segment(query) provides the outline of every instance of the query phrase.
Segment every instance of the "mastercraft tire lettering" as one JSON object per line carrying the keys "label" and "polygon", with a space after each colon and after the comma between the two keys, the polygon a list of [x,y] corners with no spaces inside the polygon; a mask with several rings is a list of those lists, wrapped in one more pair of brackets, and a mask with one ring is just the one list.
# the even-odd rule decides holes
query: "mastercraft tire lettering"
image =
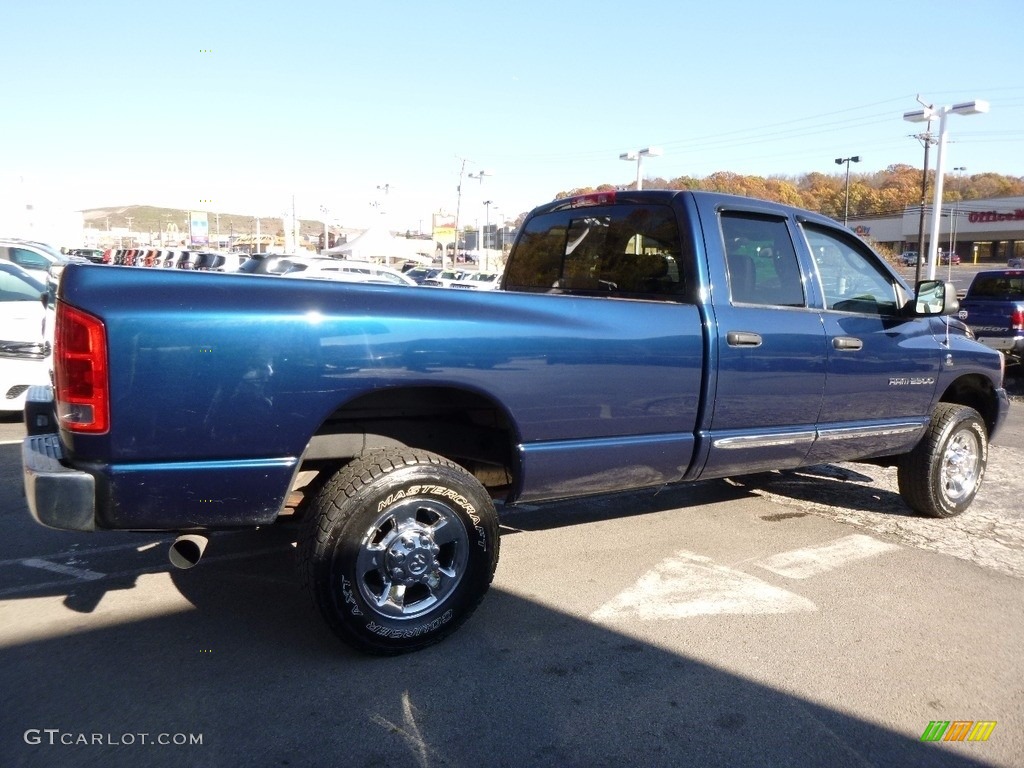
{"label": "mastercraft tire lettering", "polygon": [[358,458],[337,472],[316,496],[301,542],[301,569],[315,605],[335,634],[357,649],[377,654],[395,654],[420,649],[447,636],[469,617],[488,589],[499,557],[498,518],[488,493],[470,473],[442,457],[423,451],[402,449],[373,452]]}

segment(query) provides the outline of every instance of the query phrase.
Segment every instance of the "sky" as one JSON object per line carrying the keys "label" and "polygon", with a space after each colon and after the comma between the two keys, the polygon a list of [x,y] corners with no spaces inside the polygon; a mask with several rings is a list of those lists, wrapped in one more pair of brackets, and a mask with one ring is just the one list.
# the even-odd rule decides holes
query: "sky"
{"label": "sky", "polygon": [[463,2],[414,0],[249,2],[31,0],[5,3],[1,12],[0,87],[4,105],[0,142],[0,182],[35,206],[83,208],[137,204],[277,217],[294,205],[299,215],[359,229],[383,221],[394,230],[429,231],[432,213],[460,214],[460,226],[512,218],[573,188],[634,182],[638,164],[618,159],[626,151],[654,146],[664,153],[643,160],[644,178],[705,177],[719,170],[764,176],[844,173],[835,158],[861,156],[851,173],[880,171],[893,164],[922,165],[921,125],[901,119],[922,102],[939,107],[976,99],[990,102],[988,114],[948,117],[945,166],[1024,177],[1024,105],[1019,0],[808,2],[803,0],[690,2],[684,0]]}

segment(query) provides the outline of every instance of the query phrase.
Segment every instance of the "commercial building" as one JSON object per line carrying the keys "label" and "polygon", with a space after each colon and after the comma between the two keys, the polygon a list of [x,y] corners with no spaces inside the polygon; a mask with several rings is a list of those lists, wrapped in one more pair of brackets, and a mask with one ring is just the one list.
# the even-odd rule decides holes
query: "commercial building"
{"label": "commercial building", "polygon": [[[955,252],[966,263],[1005,264],[1009,258],[1024,256],[1024,196],[965,200],[945,205],[941,211],[938,249],[944,253]],[[849,226],[862,236],[873,242],[891,247],[895,252],[927,250],[918,247],[918,235],[921,225],[921,207],[909,207],[900,215],[884,217],[866,217],[850,218]],[[924,232],[926,241],[931,227],[931,206],[926,206],[924,213]]]}

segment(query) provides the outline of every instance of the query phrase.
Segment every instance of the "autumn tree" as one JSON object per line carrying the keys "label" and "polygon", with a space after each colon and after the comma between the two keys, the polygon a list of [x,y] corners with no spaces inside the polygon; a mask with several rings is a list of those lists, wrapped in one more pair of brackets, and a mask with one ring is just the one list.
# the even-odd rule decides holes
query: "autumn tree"
{"label": "autumn tree", "polygon": [[[761,198],[815,211],[842,220],[846,207],[846,172],[830,175],[814,172],[798,176],[747,176],[727,171],[718,171],[705,177],[682,176],[669,180],[659,177],[644,179],[644,189],[699,190]],[[909,207],[918,207],[922,201],[922,170],[906,164],[894,164],[881,171],[861,174],[851,173],[849,180],[849,217],[898,215]],[[1007,196],[1024,196],[1024,178],[991,173],[982,173],[966,177],[946,174],[943,197],[946,202],[960,200]],[[582,187],[558,193],[554,199],[622,188],[608,183],[594,187]],[[924,203],[930,205],[935,173],[930,170]],[[635,183],[624,188],[634,189]]]}

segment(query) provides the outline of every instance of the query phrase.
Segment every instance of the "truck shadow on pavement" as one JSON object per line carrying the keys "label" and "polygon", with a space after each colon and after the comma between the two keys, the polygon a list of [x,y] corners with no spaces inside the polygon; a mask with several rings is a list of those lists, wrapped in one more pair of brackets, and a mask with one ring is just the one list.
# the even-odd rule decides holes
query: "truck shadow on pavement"
{"label": "truck shadow on pavement", "polygon": [[[822,689],[818,698],[838,702],[834,708],[796,696],[499,589],[493,589],[473,618],[450,639],[416,654],[377,659],[352,653],[323,627],[293,579],[290,545],[276,530],[230,536],[222,556],[197,571],[174,572],[173,584],[187,600],[171,605],[149,585],[115,618],[101,609],[93,622],[71,618],[66,626],[29,628],[24,638],[0,646],[0,685],[6,693],[0,735],[5,765],[202,766],[272,765],[431,766],[790,766],[884,765],[969,767],[982,765],[960,750],[942,749],[843,712],[843,691]],[[103,743],[69,744],[32,743],[26,734],[49,729],[73,736],[103,734]],[[140,745],[138,734],[201,734],[201,745]],[[922,708],[920,732],[930,718]]]}
{"label": "truck shadow on pavement", "polygon": [[878,513],[902,517],[919,517],[905,502],[899,493],[886,487],[878,481],[878,476],[892,475],[891,482],[895,485],[895,470],[878,467],[865,467],[866,471],[874,472],[876,476],[868,475],[847,465],[824,464],[800,469],[761,473],[729,479],[738,487],[753,493],[769,494],[803,504],[840,508],[849,511]]}

